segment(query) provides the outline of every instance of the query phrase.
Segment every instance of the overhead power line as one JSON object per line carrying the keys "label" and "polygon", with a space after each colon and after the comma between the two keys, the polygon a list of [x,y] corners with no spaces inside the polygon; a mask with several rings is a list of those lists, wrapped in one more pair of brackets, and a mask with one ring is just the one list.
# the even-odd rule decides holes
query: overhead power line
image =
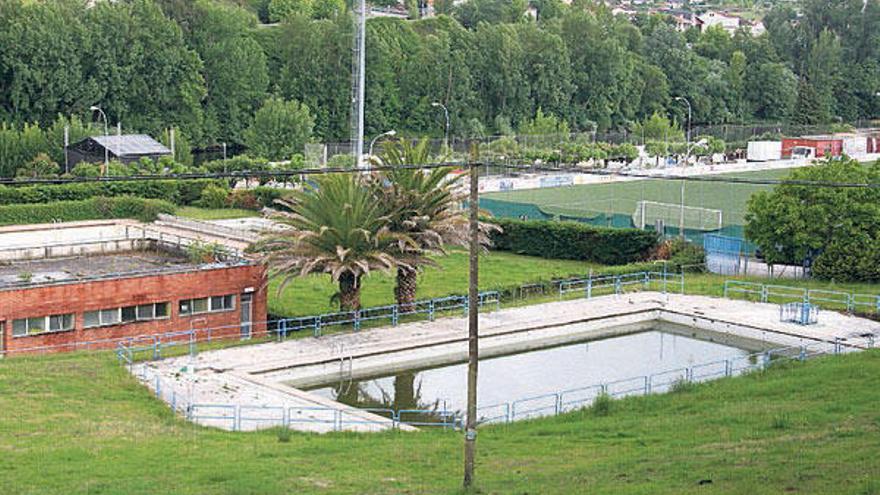
{"label": "overhead power line", "polygon": [[832,188],[880,188],[880,183],[835,182],[781,179],[770,179],[739,177],[733,177],[718,175],[683,175],[655,174],[617,171],[547,167],[530,165],[502,164],[491,163],[490,165],[521,171],[568,173],[577,173],[589,175],[625,177],[646,180],[664,180],[671,181],[706,182],[759,185],[787,185]]}
{"label": "overhead power line", "polygon": [[[876,189],[880,188],[880,183],[838,182],[738,177],[732,177],[720,175],[676,175],[596,169],[585,169],[569,167],[552,167],[529,164],[516,164],[481,161],[475,164],[464,162],[445,162],[434,164],[387,166],[371,166],[369,170],[373,172],[397,169],[417,169],[430,170],[440,168],[455,168],[464,169],[473,165],[478,167],[487,166],[522,172],[572,173],[657,181],[726,183],[733,184],[766,185],[773,186],[784,185],[829,188],[861,188]],[[137,175],[94,177],[42,178],[0,178],[0,185],[21,186],[47,184],[96,183],[111,182],[218,179],[269,179],[290,178],[341,173],[361,174],[367,172],[357,169],[336,167],[334,168],[315,168],[295,170],[263,171],[247,171],[153,175]]]}

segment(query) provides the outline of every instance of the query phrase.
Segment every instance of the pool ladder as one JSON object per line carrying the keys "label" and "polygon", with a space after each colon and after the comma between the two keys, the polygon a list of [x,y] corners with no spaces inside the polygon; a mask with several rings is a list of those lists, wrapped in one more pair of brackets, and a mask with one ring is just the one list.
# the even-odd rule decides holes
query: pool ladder
{"label": "pool ladder", "polygon": [[340,385],[339,390],[345,390],[341,393],[348,393],[353,382],[353,355],[345,353],[344,343],[340,343],[337,348],[334,344],[334,351],[339,357],[339,379]]}

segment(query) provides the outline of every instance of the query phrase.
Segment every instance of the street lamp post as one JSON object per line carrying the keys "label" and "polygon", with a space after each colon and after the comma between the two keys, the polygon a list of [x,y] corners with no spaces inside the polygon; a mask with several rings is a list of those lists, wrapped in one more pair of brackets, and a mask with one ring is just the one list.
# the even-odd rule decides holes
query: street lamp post
{"label": "street lamp post", "polygon": [[385,136],[392,137],[396,135],[396,131],[392,129],[392,130],[383,133],[378,135],[371,140],[369,147],[369,155],[372,160],[373,154],[373,149],[376,142],[381,138]]}
{"label": "street lamp post", "polygon": [[[104,127],[104,133],[105,139],[108,135],[108,122],[107,117],[105,113],[100,107],[96,106],[91,106],[90,109],[93,112],[98,111],[103,119]],[[104,174],[107,175],[109,174],[109,152],[106,142],[104,148]]]}
{"label": "street lamp post", "polygon": [[[686,135],[686,153],[684,167],[688,166],[690,151],[691,128],[692,112],[692,108],[690,103],[685,97],[674,97],[675,100],[685,102],[688,108],[688,119]],[[680,194],[680,208],[679,231],[679,235],[682,240],[685,239],[684,223],[685,213],[685,182],[683,178],[681,181]]]}
{"label": "street lamp post", "polygon": [[448,144],[450,124],[449,112],[447,107],[443,104],[439,102],[433,102],[431,107],[441,107],[444,111],[445,119],[444,142],[444,147],[447,153],[449,149]]}

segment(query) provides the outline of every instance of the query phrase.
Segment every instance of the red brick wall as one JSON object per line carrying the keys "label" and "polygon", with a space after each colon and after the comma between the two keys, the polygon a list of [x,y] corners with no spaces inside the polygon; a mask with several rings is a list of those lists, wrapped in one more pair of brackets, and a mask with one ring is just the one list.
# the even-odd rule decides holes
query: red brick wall
{"label": "red brick wall", "polygon": [[[267,288],[265,267],[257,265],[171,274],[29,288],[31,289],[0,291],[0,322],[4,323],[3,349],[10,354],[40,347],[51,347],[50,351],[62,351],[87,348],[115,347],[115,342],[85,346],[86,342],[110,339],[117,340],[130,337],[203,328],[230,327],[213,331],[213,336],[239,335],[241,294],[248,288],[253,288],[253,332],[257,335],[266,331],[267,309]],[[156,302],[169,302],[171,317],[166,319],[96,328],[83,329],[83,312]],[[65,332],[21,337],[12,337],[12,321],[16,319],[60,314],[75,313],[75,330]],[[179,315],[178,301],[185,299],[236,294],[235,310],[230,311],[184,316]]]}

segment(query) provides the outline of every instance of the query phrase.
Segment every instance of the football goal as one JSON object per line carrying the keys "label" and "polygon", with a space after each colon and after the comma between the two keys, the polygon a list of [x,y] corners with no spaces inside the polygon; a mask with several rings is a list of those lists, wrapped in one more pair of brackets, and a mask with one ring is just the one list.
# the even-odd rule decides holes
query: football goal
{"label": "football goal", "polygon": [[670,227],[676,227],[680,225],[682,214],[684,217],[684,228],[689,230],[710,231],[720,230],[723,226],[723,211],[718,209],[703,208],[670,203],[665,203],[650,201],[639,201],[633,216],[633,224],[638,228],[643,229],[648,225],[654,224],[659,220]]}

